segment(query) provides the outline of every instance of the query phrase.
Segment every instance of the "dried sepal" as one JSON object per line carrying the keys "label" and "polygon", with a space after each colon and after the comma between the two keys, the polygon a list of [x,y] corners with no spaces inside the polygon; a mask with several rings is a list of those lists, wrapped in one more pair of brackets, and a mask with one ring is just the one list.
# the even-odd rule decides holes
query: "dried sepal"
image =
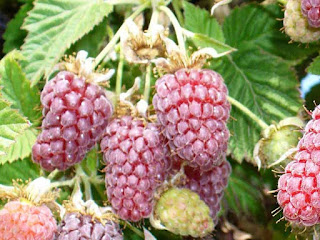
{"label": "dried sepal", "polygon": [[10,200],[10,201],[14,200],[18,200],[31,203],[36,206],[38,206],[52,202],[57,198],[59,194],[59,190],[51,190],[51,181],[43,177],[40,177],[32,181],[28,180],[29,181],[22,181],[21,179],[13,180],[13,186],[8,186],[0,185],[0,198]]}
{"label": "dried sepal", "polygon": [[109,82],[108,80],[114,75],[115,71],[114,69],[102,69],[101,71],[97,72],[95,70],[95,59],[90,57],[88,57],[88,53],[86,51],[82,50],[78,52],[76,56],[72,55],[68,56],[65,57],[64,61],[58,64],[57,67],[60,70],[66,70],[74,73],[80,77],[84,77],[88,83],[95,83],[99,85],[109,87]]}
{"label": "dried sepal", "polygon": [[235,50],[233,49],[222,53],[218,53],[215,49],[211,48],[202,48],[197,51],[193,52],[189,57],[186,52],[181,50],[175,42],[166,37],[163,38],[166,48],[166,58],[158,58],[152,61],[156,66],[156,68],[159,74],[176,72],[178,70],[183,68],[194,69],[200,69],[207,63],[208,59],[213,58],[218,58],[228,54]]}
{"label": "dried sepal", "polygon": [[144,64],[148,64],[152,60],[158,57],[164,57],[166,52],[164,44],[162,38],[168,36],[168,31],[161,25],[156,24],[152,26],[152,28],[144,32],[142,31],[142,27],[139,27],[134,21],[130,20],[126,20],[126,26],[121,36],[121,46],[123,50],[126,60],[131,63]]}
{"label": "dried sepal", "polygon": [[262,166],[273,167],[288,159],[296,152],[295,148],[302,134],[301,130],[303,129],[304,125],[303,121],[297,117],[291,117],[285,119],[281,121],[277,124],[271,124],[268,128],[264,129],[262,133],[262,137],[255,146],[253,154],[254,155],[254,159],[259,169]]}
{"label": "dried sepal", "polygon": [[104,226],[106,222],[111,221],[118,222],[118,217],[114,212],[112,208],[108,206],[106,207],[101,207],[99,206],[92,200],[83,201],[82,197],[83,195],[79,184],[78,182],[75,186],[75,190],[70,200],[64,201],[63,206],[65,210],[64,214],[72,213],[76,213],[80,214],[84,216],[91,216],[93,221],[97,220],[103,224]]}

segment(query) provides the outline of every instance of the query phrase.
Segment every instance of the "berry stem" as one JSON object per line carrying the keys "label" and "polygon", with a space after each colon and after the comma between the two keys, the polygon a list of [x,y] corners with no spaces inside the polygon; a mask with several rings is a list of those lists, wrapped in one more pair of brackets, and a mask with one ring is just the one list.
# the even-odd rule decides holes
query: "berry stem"
{"label": "berry stem", "polygon": [[182,26],[184,24],[184,20],[180,7],[180,3],[179,1],[181,0],[173,0],[172,3],[173,8],[177,16],[178,20]]}
{"label": "berry stem", "polygon": [[83,170],[80,164],[77,164],[76,167],[76,176],[78,176],[81,180],[84,186],[85,193],[85,197],[86,201],[92,199],[91,185],[90,184],[89,178]]}
{"label": "berry stem", "polygon": [[57,169],[56,169],[50,173],[47,177],[49,180],[53,180],[59,173],[60,171]]}
{"label": "berry stem", "polygon": [[148,102],[150,95],[151,78],[151,74],[152,68],[151,64],[148,64],[146,67],[146,75],[145,82],[144,95],[144,99],[148,104]]}
{"label": "berry stem", "polygon": [[116,83],[116,92],[117,98],[118,98],[121,92],[122,84],[123,67],[124,65],[124,55],[123,50],[120,46],[119,61],[117,70]]}
{"label": "berry stem", "polygon": [[[99,54],[96,58],[95,61],[95,67],[97,67],[101,61],[105,58],[111,50],[112,50],[119,40],[123,30],[126,27],[125,22],[124,22],[107,45],[106,46]],[[133,19],[134,19],[150,5],[150,3],[151,2],[147,1],[136,9],[126,20]]]}
{"label": "berry stem", "polygon": [[72,187],[75,183],[78,177],[76,175],[74,178],[67,180],[63,181],[59,181],[51,183],[50,187],[53,188],[68,186],[68,187]]}
{"label": "berry stem", "polygon": [[144,233],[132,225],[127,221],[120,220],[124,226],[130,227],[128,228],[131,230],[139,236],[144,239]]}
{"label": "berry stem", "polygon": [[268,124],[261,119],[249,109],[241,103],[239,102],[235,99],[229,96],[227,98],[230,103],[239,109],[249,117],[253,120],[263,129],[264,129],[268,128]]}
{"label": "berry stem", "polygon": [[159,9],[165,13],[167,15],[171,22],[175,30],[178,42],[179,47],[182,52],[185,53],[185,44],[182,31],[182,27],[181,27],[179,22],[173,13],[168,7],[164,6],[160,6]]}

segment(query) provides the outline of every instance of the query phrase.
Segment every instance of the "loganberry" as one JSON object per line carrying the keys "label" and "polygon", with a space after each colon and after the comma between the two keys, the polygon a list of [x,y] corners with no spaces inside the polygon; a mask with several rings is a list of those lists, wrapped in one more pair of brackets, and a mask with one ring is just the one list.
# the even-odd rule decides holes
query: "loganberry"
{"label": "loganberry", "polygon": [[226,188],[231,171],[231,167],[228,161],[225,160],[219,165],[208,171],[204,172],[200,172],[199,169],[192,168],[188,166],[185,167],[186,181],[182,186],[189,189],[194,192],[198,194],[203,201],[207,204],[210,209],[210,215],[215,223],[217,220],[217,216],[220,209],[220,203],[223,196],[224,190]]}
{"label": "loganberry", "polygon": [[79,213],[68,213],[64,218],[59,227],[57,240],[122,240],[123,238],[119,225],[113,221],[108,221],[104,224],[96,219],[93,220],[93,217],[89,215],[83,215]]}
{"label": "loganberry", "polygon": [[168,167],[168,151],[160,134],[157,125],[150,123],[145,124],[142,120],[133,119],[131,116],[124,116],[111,122],[106,129],[106,133],[101,143],[101,148],[104,153],[104,158],[106,162],[106,185],[108,198],[112,206],[121,219],[133,221],[138,221],[151,215],[153,204],[153,196],[156,189],[164,181]]}
{"label": "loganberry", "polygon": [[319,29],[313,28],[309,26],[307,18],[302,14],[301,9],[301,0],[288,0],[287,4],[286,4],[283,22],[284,29],[287,35],[294,41],[298,42],[307,43],[316,41],[320,39],[320,33]]}
{"label": "loganberry", "polygon": [[25,202],[16,201],[8,202],[0,212],[0,239],[7,240],[15,239],[24,240],[53,240],[57,229],[56,221],[53,216],[49,208],[45,206],[34,206],[30,204]]}
{"label": "loganberry", "polygon": [[320,1],[318,0],[301,0],[301,9],[302,13],[308,20],[308,22],[311,27],[318,28],[320,27]]}
{"label": "loganberry", "polygon": [[226,124],[229,117],[230,109],[230,105],[227,100],[227,88],[219,74],[211,70],[181,69],[172,74],[167,74],[156,81],[156,93],[153,99],[153,104],[157,114],[158,120],[161,126],[165,136],[168,139],[171,150],[194,167],[199,167],[204,170],[208,170],[221,163],[221,160],[226,153],[229,134]]}
{"label": "loganberry", "polygon": [[210,211],[208,206],[200,199],[199,195],[185,188],[181,189],[177,188],[172,188],[162,194],[156,205],[155,210],[155,218],[160,220],[163,225],[170,231],[176,234],[183,235],[181,236],[203,237],[207,235],[214,230],[214,224],[212,219],[210,216]]}
{"label": "loganberry", "polygon": [[278,185],[279,193],[278,191],[277,199],[279,204],[283,210],[284,217],[289,221],[295,224],[305,226],[311,226],[320,223],[320,142],[320,106],[317,106],[312,115],[313,119],[309,121],[305,129],[305,132],[298,144],[298,151],[295,156],[293,161],[288,164],[285,169],[285,173],[279,178]]}
{"label": "loganberry", "polygon": [[109,118],[112,116],[113,108],[111,103],[106,97],[102,88],[94,84],[86,83],[85,79],[70,72],[64,71],[57,74],[55,78],[46,84],[41,94],[41,100],[43,107],[43,114],[42,131],[32,149],[33,160],[41,165],[46,170],[50,171],[56,168],[60,170],[64,170],[75,164],[83,159],[86,153],[101,137],[104,129],[108,123]]}

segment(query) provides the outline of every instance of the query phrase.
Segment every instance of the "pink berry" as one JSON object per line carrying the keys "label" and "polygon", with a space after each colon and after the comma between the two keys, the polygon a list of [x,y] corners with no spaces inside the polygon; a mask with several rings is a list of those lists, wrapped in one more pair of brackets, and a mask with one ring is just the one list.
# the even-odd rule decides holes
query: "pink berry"
{"label": "pink berry", "polygon": [[134,119],[128,115],[111,121],[106,129],[106,133],[101,142],[101,148],[104,153],[104,157],[106,164],[106,186],[108,198],[112,206],[121,219],[133,221],[135,222],[148,217],[152,213],[153,203],[153,196],[156,190],[165,179],[168,168],[168,151],[156,125],[151,123],[144,125],[144,121]]}
{"label": "pink berry", "polygon": [[27,240],[31,239],[36,240],[53,240],[57,229],[56,221],[53,216],[49,208],[45,206],[35,206],[25,203],[17,201],[8,202],[0,212],[0,239],[8,240],[12,239]]}
{"label": "pink berry", "polygon": [[158,120],[161,126],[165,136],[168,139],[171,150],[181,158],[187,160],[192,167],[199,167],[203,170],[207,170],[212,169],[215,165],[219,165],[226,153],[229,134],[226,123],[229,117],[230,109],[230,105],[227,100],[227,88],[219,74],[211,70],[182,69],[172,74],[168,74],[157,80],[156,85],[156,93],[153,99],[153,104],[157,114]]}
{"label": "pink berry", "polygon": [[41,99],[44,109],[44,118],[42,124],[42,131],[32,149],[33,160],[38,163],[46,170],[50,171],[54,169],[64,170],[81,161],[87,152],[91,148],[99,141],[107,124],[109,119],[112,115],[113,109],[112,105],[105,95],[102,89],[98,86],[90,83],[86,83],[84,78],[79,78],[73,73],[64,71],[57,74],[57,76],[46,84],[41,94]]}
{"label": "pink berry", "polygon": [[308,22],[311,27],[318,28],[320,27],[320,1],[318,0],[301,0],[301,9],[302,13],[308,20]]}
{"label": "pink berry", "polygon": [[320,223],[320,202],[319,200],[320,194],[320,116],[319,105],[314,111],[312,115],[313,119],[309,121],[305,129],[305,132],[298,144],[298,150],[294,157],[294,160],[287,165],[285,169],[285,173],[279,178],[278,185],[279,193],[278,191],[277,199],[280,206],[283,210],[284,217],[289,221],[296,224],[306,226],[311,226]]}
{"label": "pink berry", "polygon": [[120,228],[118,224],[112,221],[107,221],[106,223],[102,224],[99,220],[95,219],[91,216],[87,215],[83,215],[79,213],[68,213],[64,218],[59,227],[57,240],[122,240],[123,238]]}

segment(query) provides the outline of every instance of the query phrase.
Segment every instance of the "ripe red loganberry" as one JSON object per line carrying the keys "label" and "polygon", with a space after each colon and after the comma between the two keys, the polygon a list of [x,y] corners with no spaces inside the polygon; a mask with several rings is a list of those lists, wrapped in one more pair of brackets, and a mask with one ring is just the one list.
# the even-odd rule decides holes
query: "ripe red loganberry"
{"label": "ripe red loganberry", "polygon": [[301,9],[302,13],[308,20],[308,22],[311,27],[318,28],[320,27],[320,1],[318,0],[301,0]]}
{"label": "ripe red loganberry", "polygon": [[279,193],[278,191],[277,199],[279,204],[283,210],[284,217],[289,221],[296,224],[304,226],[311,226],[320,223],[320,108],[318,105],[312,115],[313,119],[309,121],[305,129],[305,132],[298,144],[298,150],[293,161],[288,164],[285,169],[285,173],[279,178],[278,185]]}
{"label": "ripe red loganberry", "polygon": [[113,109],[112,105],[105,95],[103,89],[94,84],[86,83],[84,78],[81,78],[70,72],[64,71],[57,74],[55,78],[48,82],[45,86],[41,94],[41,101],[44,108],[43,111],[44,118],[42,124],[42,131],[32,149],[33,160],[41,165],[46,170],[50,171],[56,168],[60,170],[64,170],[81,161],[89,149],[93,147],[96,142],[99,141],[107,124],[109,119],[112,115]]}
{"label": "ripe red loganberry", "polygon": [[167,74],[156,81],[156,93],[153,99],[153,104],[156,111],[158,120],[173,152],[186,161],[193,167],[199,167],[203,170],[208,170],[221,163],[221,160],[226,153],[229,134],[226,123],[229,117],[230,109],[230,105],[227,100],[227,88],[219,74],[211,70],[186,69],[182,69],[172,74]]}
{"label": "ripe red loganberry", "polygon": [[44,206],[34,206],[27,203],[22,202],[18,201],[12,201],[8,202],[0,212],[0,239],[5,240],[15,239],[24,240],[53,240],[55,233],[57,229],[56,221],[54,218],[52,213],[48,207]]}
{"label": "ripe red loganberry", "polygon": [[157,187],[161,185],[166,176],[168,168],[168,151],[156,125],[151,123],[145,125],[143,121],[134,119],[129,116],[124,116],[119,119],[112,120],[106,129],[106,133],[101,143],[101,148],[104,153],[104,159],[106,163],[106,186],[108,198],[112,206],[121,219],[133,221],[138,221],[149,216],[152,212],[153,202],[153,196]]}
{"label": "ripe red loganberry", "polygon": [[96,219],[93,220],[92,216],[88,215],[84,215],[76,213],[68,213],[64,218],[59,227],[57,240],[124,240],[120,229],[119,224],[112,221],[107,221],[104,225]]}

